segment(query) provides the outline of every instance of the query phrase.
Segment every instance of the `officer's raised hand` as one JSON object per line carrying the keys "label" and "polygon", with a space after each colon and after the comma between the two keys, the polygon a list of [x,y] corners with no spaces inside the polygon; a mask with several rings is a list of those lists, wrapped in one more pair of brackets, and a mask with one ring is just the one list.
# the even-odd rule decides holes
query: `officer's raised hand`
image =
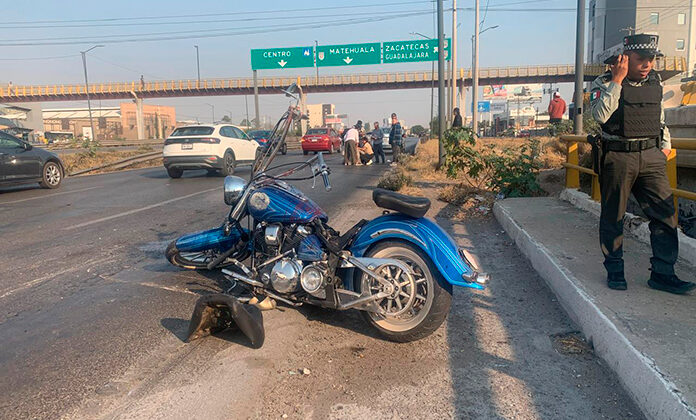
{"label": "officer's raised hand", "polygon": [[618,56],[618,57],[615,63],[610,66],[610,70],[612,74],[612,81],[620,85],[628,74],[628,67],[629,59],[627,55],[622,54]]}

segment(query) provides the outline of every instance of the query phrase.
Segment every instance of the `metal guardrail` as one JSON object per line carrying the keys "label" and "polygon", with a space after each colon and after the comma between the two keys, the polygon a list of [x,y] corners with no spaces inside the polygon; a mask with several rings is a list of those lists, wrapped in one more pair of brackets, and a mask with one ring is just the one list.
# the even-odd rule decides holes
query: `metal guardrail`
{"label": "metal guardrail", "polygon": [[[223,94],[247,94],[252,92],[254,85],[253,78],[226,78],[222,79],[142,81],[94,83],[90,85],[89,92],[94,98],[130,98],[133,93],[142,98],[153,97],[206,95]],[[304,87],[326,90],[330,88],[371,85],[416,84],[438,80],[437,72],[423,71],[410,71],[363,74],[354,74],[296,77],[266,77],[258,79],[258,86],[261,93],[286,87],[292,83],[297,82]],[[0,86],[0,102],[19,102],[31,100],[71,100],[86,95],[87,90],[83,84],[58,84],[54,85],[34,85]],[[496,80],[534,78],[566,78],[574,76],[574,66],[564,64],[505,67],[481,68],[479,75],[481,80],[491,79]],[[687,66],[684,57],[665,57],[657,61],[656,70],[668,72],[673,75],[683,72]],[[601,64],[586,64],[585,69],[586,79],[591,80],[605,71],[606,66]],[[471,79],[471,69],[459,69],[460,79]]]}
{"label": "metal guardrail", "polygon": [[[578,143],[587,143],[587,137],[583,135],[564,135],[559,138],[567,144],[567,161],[561,165],[565,167],[566,183],[566,188],[580,188],[580,183],[579,174],[584,173],[592,176],[591,196],[593,200],[600,201],[601,195],[598,176],[592,169],[583,167],[579,165]],[[677,199],[682,198],[696,201],[696,193],[694,192],[683,190],[677,188],[677,150],[696,150],[696,139],[686,138],[672,138],[672,149],[670,154],[667,159],[667,174],[672,191],[674,195],[675,205],[675,211],[678,211]]]}

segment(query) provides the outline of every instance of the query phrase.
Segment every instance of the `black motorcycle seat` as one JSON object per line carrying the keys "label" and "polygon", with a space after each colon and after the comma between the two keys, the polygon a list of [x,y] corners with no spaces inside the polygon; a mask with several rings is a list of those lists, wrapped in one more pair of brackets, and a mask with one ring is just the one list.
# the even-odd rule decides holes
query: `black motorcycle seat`
{"label": "black motorcycle seat", "polygon": [[373,200],[378,207],[399,212],[415,218],[423,217],[427,212],[431,205],[431,201],[425,197],[418,197],[406,195],[384,189],[378,188],[373,191]]}

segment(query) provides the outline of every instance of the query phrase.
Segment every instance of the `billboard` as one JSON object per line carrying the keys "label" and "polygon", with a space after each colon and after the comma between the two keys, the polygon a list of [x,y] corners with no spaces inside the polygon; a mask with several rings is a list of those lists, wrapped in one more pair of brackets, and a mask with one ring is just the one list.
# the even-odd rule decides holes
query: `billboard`
{"label": "billboard", "polygon": [[508,98],[507,85],[487,85],[483,87],[483,98],[486,100],[499,99],[504,100]]}
{"label": "billboard", "polygon": [[516,85],[508,87],[508,100],[514,102],[520,101],[522,102],[541,101],[543,94],[543,88],[542,84],[528,84],[526,85]]}

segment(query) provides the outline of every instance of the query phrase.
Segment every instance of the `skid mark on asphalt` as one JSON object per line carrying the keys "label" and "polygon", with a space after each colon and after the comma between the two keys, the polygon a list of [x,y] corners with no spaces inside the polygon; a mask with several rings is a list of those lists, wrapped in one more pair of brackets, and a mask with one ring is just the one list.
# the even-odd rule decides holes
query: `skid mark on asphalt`
{"label": "skid mark on asphalt", "polygon": [[117,283],[121,283],[133,285],[138,285],[146,287],[155,288],[173,292],[188,294],[196,296],[199,296],[199,294],[186,289],[170,286],[166,286],[158,284],[151,282],[134,282],[120,279],[113,277],[101,275],[99,277],[104,280]]}
{"label": "skid mark on asphalt", "polygon": [[19,291],[24,290],[39,285],[56,277],[85,269],[89,270],[92,267],[99,264],[115,262],[119,258],[115,256],[109,256],[109,257],[91,260],[78,266],[73,266],[65,269],[52,272],[44,276],[34,279],[19,286],[12,288],[6,289],[0,293],[0,299],[7,297]]}
{"label": "skid mark on asphalt", "polygon": [[5,202],[0,202],[0,206],[9,204],[13,204],[32,200],[39,199],[45,199],[54,197],[60,195],[81,192],[94,189],[101,188],[100,186],[93,186],[95,187],[90,187],[69,191],[67,191],[33,197]]}
{"label": "skid mark on asphalt", "polygon": [[127,211],[113,215],[63,228],[63,230],[72,230],[88,226],[94,224],[126,216],[148,210],[195,196],[214,191],[219,191],[219,187],[212,188],[183,196],[167,200],[140,208]]}

